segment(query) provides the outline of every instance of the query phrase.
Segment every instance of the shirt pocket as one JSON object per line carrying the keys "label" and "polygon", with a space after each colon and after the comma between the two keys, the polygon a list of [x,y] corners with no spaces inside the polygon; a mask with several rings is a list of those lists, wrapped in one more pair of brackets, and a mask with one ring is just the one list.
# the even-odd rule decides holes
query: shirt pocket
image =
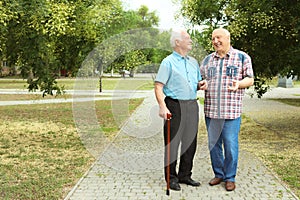
{"label": "shirt pocket", "polygon": [[215,66],[210,66],[209,68],[208,66],[207,73],[207,80],[213,80],[216,76],[217,71]]}
{"label": "shirt pocket", "polygon": [[226,76],[230,76],[229,77],[233,78],[236,77],[234,78],[238,77],[238,71],[239,67],[237,66],[227,66],[226,69]]}

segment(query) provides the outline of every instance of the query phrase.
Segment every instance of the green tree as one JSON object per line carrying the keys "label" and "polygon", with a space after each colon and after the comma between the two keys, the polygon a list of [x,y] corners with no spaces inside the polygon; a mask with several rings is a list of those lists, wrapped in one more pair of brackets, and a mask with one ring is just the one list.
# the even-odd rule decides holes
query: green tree
{"label": "green tree", "polygon": [[[2,1],[2,5],[5,6],[7,12],[14,14],[6,20],[5,23],[1,24],[1,28],[5,28],[6,31],[2,33],[6,39],[1,40],[1,46],[5,47],[1,53],[1,57],[7,60],[10,67],[18,66],[21,71],[24,78],[27,78],[29,85],[29,90],[35,90],[39,88],[44,91],[44,95],[49,94],[53,94],[53,90],[55,90],[59,93],[61,92],[60,87],[57,86],[55,79],[55,73],[59,64],[56,57],[55,50],[55,38],[60,35],[67,34],[72,31],[72,25],[69,20],[70,18],[74,18],[73,13],[74,6],[62,2],[60,3],[50,2],[45,0],[33,1],[25,1],[21,0],[15,1],[7,1]],[[2,15],[3,10],[1,10]]]}
{"label": "green tree", "polygon": [[[59,76],[61,69],[73,73],[71,75],[75,76],[78,70],[85,64],[84,60],[94,48],[101,49],[100,45],[107,39],[117,34],[133,29],[146,28],[158,25],[158,18],[155,12],[150,12],[146,6],[142,6],[136,11],[124,11],[120,0],[86,0],[64,1],[32,0],[0,0],[0,56],[2,60],[6,60],[9,66],[13,69],[17,67],[21,72],[22,76],[28,80],[28,87],[30,91],[39,90],[43,91],[44,95],[63,92],[63,87],[57,85],[56,78]],[[141,65],[149,62],[151,54],[151,50],[133,50],[133,52],[125,51],[128,45],[130,46],[133,41],[138,42],[142,45],[149,43],[151,36],[147,36],[147,41],[137,41],[132,38],[125,39],[126,44],[121,47],[119,42],[110,48],[102,47],[107,50],[100,52],[111,58],[123,51],[124,55],[117,60],[121,63],[125,63],[124,67],[130,69],[137,65]],[[103,56],[98,56],[99,61],[93,63],[97,64],[96,68],[111,64],[110,61],[105,60]],[[97,69],[91,69],[88,74],[93,75]]]}
{"label": "green tree", "polygon": [[29,90],[35,90],[39,89],[44,91],[44,95],[48,94],[52,94],[55,89],[59,94],[63,88],[58,87],[56,80],[57,75],[62,68],[76,73],[81,63],[89,52],[99,43],[111,34],[115,33],[117,25],[112,25],[119,23],[122,10],[121,2],[118,0],[103,0],[91,1],[83,0],[71,1],[23,0],[4,0],[0,2],[1,6],[0,13],[1,18],[0,25],[1,36],[0,40],[1,44],[1,58],[6,59],[11,67],[19,66],[22,73],[23,77],[28,79],[29,86]]}
{"label": "green tree", "polygon": [[219,0],[215,1],[209,0],[202,0],[198,1],[190,0],[182,0],[181,4],[182,6],[181,13],[182,15],[190,20],[192,24],[199,25],[211,26],[215,28],[221,24],[224,25],[227,21],[227,17],[228,16],[224,15],[224,11],[227,7],[228,3],[229,5],[230,0]]}
{"label": "green tree", "polygon": [[68,34],[62,35],[58,37],[56,42],[57,46],[57,50],[59,59],[62,64],[62,68],[68,70],[66,71],[72,72],[72,76],[78,75],[76,74],[81,64],[87,55],[100,43],[104,40],[112,35],[119,33],[123,28],[121,23],[123,16],[123,12],[121,2],[117,0],[113,0],[107,1],[99,0],[97,1],[80,1],[76,2],[76,8],[74,12],[77,20],[74,24],[74,31]]}
{"label": "green tree", "polygon": [[267,91],[268,87],[265,83],[267,79],[271,79],[279,73],[286,73],[292,70],[298,74],[300,70],[298,54],[300,50],[299,41],[299,36],[300,20],[299,16],[300,8],[300,2],[297,0],[286,1],[274,0],[220,0],[216,1],[206,0],[197,1],[187,0],[183,0],[182,15],[189,19],[193,25],[201,25],[205,29],[199,33],[195,34],[199,41],[205,48],[208,52],[212,50],[210,42],[211,33],[214,28],[221,26],[225,27],[231,32],[232,42],[235,47],[243,50],[250,54],[253,59],[253,65],[256,77],[255,86],[258,96],[260,96]]}
{"label": "green tree", "polygon": [[[296,0],[293,0],[286,2],[275,0],[269,1],[240,1],[239,4],[233,5],[232,10],[237,10],[240,12],[235,12],[235,15],[231,17],[228,29],[234,33],[232,37],[236,45],[241,47],[255,58],[253,62],[257,69],[256,74],[260,76],[272,77],[292,69],[299,72],[299,66],[296,57],[295,51],[299,50],[299,36],[300,20],[299,16],[300,8],[300,2]],[[227,14],[230,15],[231,11]]]}
{"label": "green tree", "polygon": [[159,19],[155,12],[149,12],[149,10],[147,6],[143,5],[138,9],[137,13],[140,19],[138,25],[139,28],[146,27],[152,27],[156,25],[157,27],[159,20]]}
{"label": "green tree", "polygon": [[[138,66],[150,64],[151,58],[151,54],[154,49],[136,49],[136,47],[149,46],[153,45],[155,41],[153,39],[158,33],[158,31],[154,29],[149,29],[149,27],[157,26],[159,19],[155,12],[150,12],[147,6],[142,5],[137,11],[130,10],[123,12],[122,25],[119,25],[119,30],[123,30],[124,32],[127,30],[133,30],[132,36],[129,31],[127,37],[122,37],[122,41],[116,44],[117,49],[118,53],[114,52],[117,51],[112,47],[113,54],[119,54],[121,52],[123,52],[112,64],[106,67],[105,72],[114,71],[118,72],[121,70],[136,71]],[[140,31],[134,31],[138,29]],[[144,27],[145,31],[142,30]]]}

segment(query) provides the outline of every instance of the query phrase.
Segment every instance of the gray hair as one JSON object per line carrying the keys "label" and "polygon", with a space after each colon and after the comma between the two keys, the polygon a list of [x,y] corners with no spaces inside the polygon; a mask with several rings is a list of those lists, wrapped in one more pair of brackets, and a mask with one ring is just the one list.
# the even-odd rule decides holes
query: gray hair
{"label": "gray hair", "polygon": [[179,40],[181,41],[182,39],[182,33],[187,31],[183,30],[185,29],[175,29],[177,30],[172,30],[171,36],[170,39],[170,43],[172,48],[176,47],[176,42],[174,41]]}

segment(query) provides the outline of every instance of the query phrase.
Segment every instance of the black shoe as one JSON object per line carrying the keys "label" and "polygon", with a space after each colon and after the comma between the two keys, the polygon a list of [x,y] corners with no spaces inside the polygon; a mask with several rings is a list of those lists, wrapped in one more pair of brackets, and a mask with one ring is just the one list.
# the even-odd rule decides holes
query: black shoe
{"label": "black shoe", "polygon": [[170,181],[170,189],[177,191],[180,191],[181,189],[181,188],[178,182],[174,181]]}
{"label": "black shoe", "polygon": [[200,182],[194,181],[193,179],[189,178],[185,179],[179,180],[179,183],[182,183],[193,186],[200,186]]}

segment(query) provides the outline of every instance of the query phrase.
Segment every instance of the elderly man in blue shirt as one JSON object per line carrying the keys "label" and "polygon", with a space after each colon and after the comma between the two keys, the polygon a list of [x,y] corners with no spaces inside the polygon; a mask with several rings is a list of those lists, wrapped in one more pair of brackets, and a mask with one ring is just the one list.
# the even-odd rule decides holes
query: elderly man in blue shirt
{"label": "elderly man in blue shirt", "polygon": [[[165,122],[164,129],[165,157],[165,180],[167,180],[167,170],[168,164],[170,169],[170,189],[178,191],[182,189],[178,183],[182,183],[193,186],[198,186],[201,184],[191,178],[192,173],[193,161],[196,150],[199,116],[199,109],[197,99],[197,90],[200,89],[204,90],[207,86],[205,81],[201,81],[201,76],[198,63],[195,59],[187,55],[192,48],[192,40],[186,30],[176,30],[172,32],[170,40],[173,52],[162,61],[155,80],[155,93],[157,101],[159,105],[159,116],[166,119],[168,114],[172,116],[170,123],[170,162],[167,161],[167,152],[166,150],[168,145],[167,136],[167,126]],[[181,142],[179,169],[177,174],[176,169],[179,145]]]}

